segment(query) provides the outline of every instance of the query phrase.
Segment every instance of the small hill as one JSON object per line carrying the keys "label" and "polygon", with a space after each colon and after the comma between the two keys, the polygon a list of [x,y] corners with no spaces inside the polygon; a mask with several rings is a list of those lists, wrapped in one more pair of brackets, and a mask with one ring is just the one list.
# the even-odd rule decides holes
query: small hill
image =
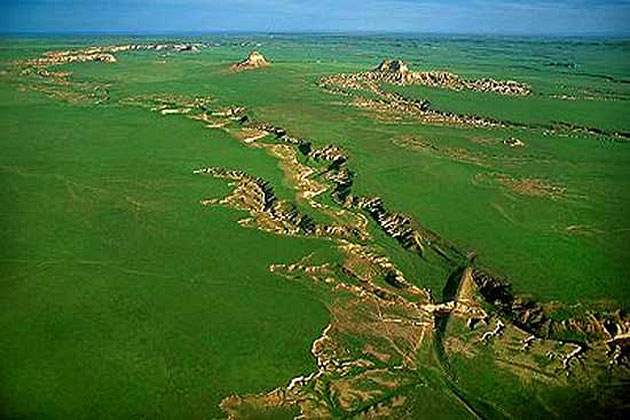
{"label": "small hill", "polygon": [[244,60],[240,62],[236,63],[231,66],[231,69],[239,71],[243,70],[247,70],[260,68],[269,66],[270,64],[262,54],[257,51],[252,51],[248,57]]}
{"label": "small hill", "polygon": [[381,62],[379,66],[374,70],[380,72],[397,73],[405,73],[409,72],[408,65],[401,60],[388,60],[386,59]]}

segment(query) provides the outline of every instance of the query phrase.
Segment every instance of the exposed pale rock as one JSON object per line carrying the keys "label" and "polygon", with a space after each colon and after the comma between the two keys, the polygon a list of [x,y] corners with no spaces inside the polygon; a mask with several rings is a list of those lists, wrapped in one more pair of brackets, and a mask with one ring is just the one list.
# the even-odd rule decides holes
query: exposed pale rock
{"label": "exposed pale rock", "polygon": [[466,90],[481,92],[491,92],[503,95],[527,95],[531,94],[531,88],[526,84],[510,80],[496,80],[488,78],[482,79],[466,79],[454,73],[443,71],[413,71],[408,68],[407,64],[400,60],[391,60],[385,59],[374,70],[366,72],[328,76],[321,79],[320,84],[326,87],[334,86],[345,89],[360,89],[370,82],[383,82],[398,85],[421,85],[449,89],[457,91]]}
{"label": "exposed pale rock", "polygon": [[525,145],[525,143],[518,139],[513,137],[510,138],[505,140],[503,140],[503,144],[504,144],[510,147],[524,147]]}
{"label": "exposed pale rock", "polygon": [[262,54],[257,51],[252,51],[248,57],[248,58],[238,63],[233,64],[231,67],[234,70],[240,71],[241,70],[247,70],[260,68],[269,66],[270,64],[265,58]]}

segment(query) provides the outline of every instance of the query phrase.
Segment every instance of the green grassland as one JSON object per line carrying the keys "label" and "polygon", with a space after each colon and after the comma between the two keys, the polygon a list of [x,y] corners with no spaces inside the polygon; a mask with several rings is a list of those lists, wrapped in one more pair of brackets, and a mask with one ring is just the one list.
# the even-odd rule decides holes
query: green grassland
{"label": "green grassland", "polygon": [[[282,237],[237,225],[243,215],[231,209],[200,206],[200,199],[223,197],[229,189],[225,182],[191,175],[197,167],[218,166],[239,169],[271,181],[279,198],[296,199],[277,162],[263,150],[245,147],[220,131],[206,129],[179,116],[162,116],[120,102],[126,98],[160,93],[211,97],[217,105],[244,105],[254,119],[278,125],[320,147],[332,142],[343,147],[356,174],[355,193],[382,197],[393,210],[404,212],[464,250],[477,252],[479,264],[509,279],[517,292],[542,300],[630,307],[629,262],[630,144],[581,133],[563,137],[543,134],[545,126],[561,122],[609,131],[630,132],[628,114],[630,45],[626,41],[371,37],[357,38],[337,36],[218,37],[200,38],[212,46],[197,54],[120,53],[116,64],[84,63],[65,66],[74,80],[107,84],[110,100],[100,105],[64,103],[36,92],[22,91],[14,80],[3,78],[0,87],[0,178],[1,276],[0,411],[7,418],[221,418],[218,403],[228,395],[267,391],[314,369],[310,346],[328,322],[327,295],[268,272],[270,263],[295,261],[312,252],[325,261],[340,258],[330,241]],[[478,115],[513,123],[515,127],[488,129],[426,126],[414,121],[381,121],[317,87],[317,80],[328,74],[368,70],[388,57],[403,58],[413,67],[448,70],[465,76],[520,80],[531,84],[535,95],[519,98],[416,87],[385,87],[410,97],[428,98],[435,109]],[[449,273],[401,249],[392,239],[375,231],[378,242],[414,283],[440,295]],[[79,39],[2,40],[0,52],[5,68],[12,59],[37,56],[45,51],[97,44],[127,43],[129,39],[107,37]],[[522,196],[493,182],[476,182],[497,171],[515,178],[533,177],[567,189],[562,199]],[[516,380],[483,372],[466,375],[470,360],[456,367],[464,389],[482,389],[485,398],[495,386],[508,387]],[[489,164],[483,167],[438,153],[401,147],[395,140],[405,137],[422,138],[442,150],[460,148]],[[230,73],[228,65],[241,59],[257,47],[274,63],[271,67],[250,72]],[[514,407],[540,391],[515,388],[519,396],[497,403]],[[581,94],[584,90],[607,99],[559,100],[552,94]],[[462,412],[434,403],[435,417],[455,418]],[[418,413],[424,401],[439,398],[425,388],[418,392]],[[525,141],[525,148],[510,148],[501,141],[513,136]],[[565,409],[575,395],[559,396],[558,408]],[[575,69],[548,64],[574,62]],[[572,226],[585,227],[577,233],[566,229]]]}
{"label": "green grassland", "polygon": [[12,108],[1,113],[4,149],[2,160],[3,233],[2,270],[2,378],[3,412],[8,415],[44,418],[204,417],[217,415],[220,398],[235,392],[259,392],[313,366],[308,347],[328,320],[323,304],[303,286],[276,278],[265,269],[269,263],[297,258],[327,245],[313,240],[284,239],[237,226],[238,215],[224,209],[208,209],[197,204],[203,198],[221,195],[227,189],[223,183],[193,177],[190,172],[198,166],[229,161],[240,162],[250,171],[282,183],[280,170],[262,154],[246,152],[231,139],[180,120],[159,121],[143,110],[110,108],[72,107],[29,95],[19,95],[4,89],[4,106]]}

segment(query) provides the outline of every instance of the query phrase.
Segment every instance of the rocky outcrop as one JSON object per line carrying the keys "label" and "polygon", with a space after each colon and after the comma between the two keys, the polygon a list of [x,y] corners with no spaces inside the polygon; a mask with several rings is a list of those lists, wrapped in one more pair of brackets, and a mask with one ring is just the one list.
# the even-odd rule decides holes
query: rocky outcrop
{"label": "rocky outcrop", "polygon": [[212,167],[195,170],[194,174],[203,174],[235,181],[235,187],[230,195],[221,200],[213,199],[201,201],[203,205],[215,205],[220,204],[232,206],[250,213],[251,219],[243,219],[240,223],[246,225],[253,223],[261,229],[279,234],[290,235],[300,235],[344,239],[355,239],[364,237],[363,233],[351,226],[336,224],[325,224],[315,223],[310,216],[299,211],[295,205],[285,200],[278,200],[270,183],[260,177],[253,177],[243,171]]}
{"label": "rocky outcrop", "polygon": [[411,218],[403,214],[389,212],[384,206],[383,201],[379,198],[373,198],[355,197],[352,203],[357,208],[367,211],[370,215],[387,235],[395,239],[406,249],[422,255],[425,248],[425,242],[422,233],[415,227]]}
{"label": "rocky outcrop", "polygon": [[409,71],[407,64],[400,60],[391,60],[385,59],[387,60],[383,60],[375,70],[375,71],[379,72],[398,73],[408,73]]}
{"label": "rocky outcrop", "polygon": [[117,61],[114,54],[129,51],[137,51],[146,50],[182,52],[186,51],[195,52],[202,48],[203,44],[196,44],[178,43],[176,44],[133,44],[102,46],[89,47],[84,49],[78,50],[48,51],[44,56],[25,61],[25,64],[29,66],[44,67],[67,64],[77,62],[96,62],[113,63]]}
{"label": "rocky outcrop", "polygon": [[524,147],[525,143],[521,141],[521,140],[514,137],[511,137],[508,139],[503,140],[503,144],[513,148]]}
{"label": "rocky outcrop", "polygon": [[288,135],[286,129],[265,123],[255,123],[247,126],[249,127],[258,130],[267,132],[275,137],[275,139],[283,143],[291,145],[297,146],[300,151],[303,155],[308,155],[311,150],[311,143],[307,141],[294,137]]}
{"label": "rocky outcrop", "polygon": [[411,71],[405,63],[399,60],[384,60],[378,67],[371,71],[356,73],[348,73],[325,77],[321,79],[320,84],[325,85],[336,85],[357,88],[362,82],[373,81],[401,85],[422,85],[459,91],[464,90],[470,90],[480,92],[490,92],[503,95],[528,95],[532,92],[529,86],[520,82],[509,80],[505,81],[488,78],[478,79],[466,79],[454,73],[443,71]]}
{"label": "rocky outcrop", "polygon": [[262,54],[257,51],[252,51],[248,57],[244,60],[240,62],[236,63],[231,66],[231,69],[237,71],[257,69],[259,68],[268,67],[270,64],[265,58]]}
{"label": "rocky outcrop", "polygon": [[351,193],[354,180],[354,173],[347,168],[343,167],[338,170],[328,172],[327,176],[327,180],[333,184],[333,188],[331,194],[333,200],[342,205],[346,202]]}
{"label": "rocky outcrop", "polygon": [[316,160],[321,160],[330,162],[334,163],[339,166],[347,161],[347,157],[344,153],[338,146],[332,145],[328,145],[322,148],[313,150],[309,153],[310,157]]}

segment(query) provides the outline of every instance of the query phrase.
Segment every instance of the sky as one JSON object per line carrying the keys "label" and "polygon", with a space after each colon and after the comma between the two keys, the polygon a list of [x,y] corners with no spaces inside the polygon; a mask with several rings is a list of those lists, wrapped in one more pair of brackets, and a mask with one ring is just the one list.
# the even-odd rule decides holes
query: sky
{"label": "sky", "polygon": [[630,35],[630,0],[372,0],[0,0],[0,32],[98,32],[151,33],[198,32],[412,32],[491,34],[564,35]]}

